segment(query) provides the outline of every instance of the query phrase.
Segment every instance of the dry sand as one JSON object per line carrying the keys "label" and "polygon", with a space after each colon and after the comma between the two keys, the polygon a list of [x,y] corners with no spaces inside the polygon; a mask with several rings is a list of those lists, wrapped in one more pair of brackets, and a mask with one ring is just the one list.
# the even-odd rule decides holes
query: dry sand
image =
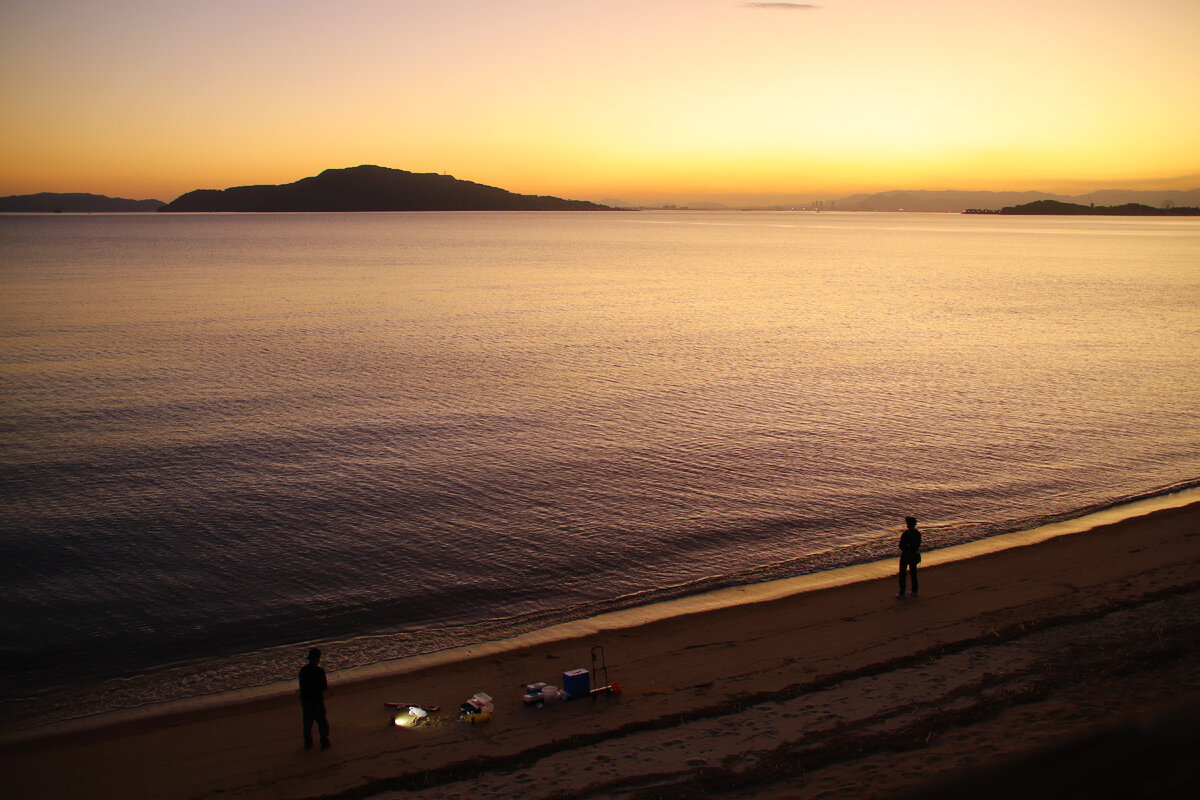
{"label": "dry sand", "polygon": [[[434,661],[408,661],[355,675],[331,670],[328,702],[333,748],[305,752],[300,741],[300,709],[294,695],[170,707],[14,736],[11,730],[0,748],[0,767],[18,798],[295,798],[328,797],[481,798],[886,797],[907,793],[930,797],[1183,796],[1200,777],[1194,765],[1200,707],[1200,503],[958,561],[935,551],[924,558],[921,599],[896,600],[892,562],[786,584],[784,597],[749,589],[724,596],[756,601],[708,609],[704,600],[674,608],[666,619],[632,615],[595,620],[500,646],[471,648]],[[522,704],[522,684],[540,680],[558,684],[563,670],[591,666],[591,647],[602,644],[610,681],[622,683],[624,694],[531,707]],[[389,700],[433,704],[445,709],[417,729],[396,728],[382,705]],[[496,698],[492,722],[473,726],[458,720],[458,705],[480,689]]]}

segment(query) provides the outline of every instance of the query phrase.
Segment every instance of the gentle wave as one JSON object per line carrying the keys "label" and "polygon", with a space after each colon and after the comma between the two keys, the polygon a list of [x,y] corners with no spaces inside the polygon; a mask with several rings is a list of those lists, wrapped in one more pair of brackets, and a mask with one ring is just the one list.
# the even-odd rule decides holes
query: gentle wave
{"label": "gentle wave", "polygon": [[890,553],[900,518],[916,513],[932,547],[1005,532],[1125,501],[1149,486],[1178,486],[1200,473],[1200,387],[1194,377],[1197,238],[1187,222],[1090,223],[1047,237],[1044,223],[954,216],[704,214],[700,215],[313,215],[0,218],[0,579],[6,587],[0,632],[6,696],[25,695],[19,707],[75,714],[272,682],[289,671],[298,642],[335,641],[331,668],[370,663],[713,588],[856,563]]}
{"label": "gentle wave", "polygon": [[[30,730],[41,725],[100,716],[115,711],[133,710],[186,699],[289,683],[303,648],[319,643],[339,672],[480,643],[496,641],[620,610],[649,606],[724,588],[757,584],[875,561],[894,555],[894,541],[845,546],[735,573],[710,576],[672,586],[663,586],[601,601],[442,628],[306,642],[208,660],[165,666],[148,672],[86,685],[51,688],[35,696],[0,700],[10,730]],[[939,548],[1084,518],[1200,488],[1199,477],[1074,511],[998,522],[960,520],[925,527],[926,538],[935,540]]]}

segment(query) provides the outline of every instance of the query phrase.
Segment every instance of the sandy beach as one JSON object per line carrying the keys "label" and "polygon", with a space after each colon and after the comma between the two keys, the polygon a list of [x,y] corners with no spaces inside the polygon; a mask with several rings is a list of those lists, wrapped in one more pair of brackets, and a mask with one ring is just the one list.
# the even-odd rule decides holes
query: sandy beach
{"label": "sandy beach", "polygon": [[[997,796],[1176,796],[1197,779],[1195,711],[1200,707],[1200,504],[1191,504],[1044,541],[952,561],[930,551],[921,567],[921,598],[895,599],[894,562],[866,565],[844,579],[800,581],[773,595],[745,590],[742,603],[686,606],[663,618],[632,615],[582,624],[524,640],[339,674],[336,651],[327,651],[332,749],[305,751],[301,746],[299,705],[293,693],[176,705],[37,731],[5,731],[0,764],[19,798],[352,798],[784,797]],[[594,647],[602,646],[608,681],[622,684],[623,693],[526,707],[521,687],[536,680],[560,685],[563,671],[590,667]],[[394,726],[385,702],[436,704],[443,709],[414,729]],[[475,725],[459,721],[458,705],[479,690],[494,696],[492,721]]]}

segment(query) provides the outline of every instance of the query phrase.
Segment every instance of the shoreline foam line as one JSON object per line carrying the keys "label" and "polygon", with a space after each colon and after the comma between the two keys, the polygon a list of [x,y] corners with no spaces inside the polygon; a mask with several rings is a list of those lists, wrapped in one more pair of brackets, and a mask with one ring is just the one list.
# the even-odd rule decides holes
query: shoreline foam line
{"label": "shoreline foam line", "polygon": [[[216,705],[197,713],[167,716],[152,713],[127,723],[0,746],[0,762],[19,796],[119,800],[150,796],[167,800],[397,796],[578,796],[666,788],[666,793],[741,779],[821,793],[833,781],[852,794],[867,782],[888,793],[907,786],[878,783],[875,778],[926,783],[955,768],[1061,741],[1122,714],[1149,712],[1200,697],[1200,502],[1037,543],[932,566],[919,601],[893,599],[895,578],[846,584],[761,603],[747,603],[494,655],[478,655],[438,667],[371,681],[333,675],[329,701],[333,748],[316,752],[303,750],[295,693],[250,703]],[[604,677],[623,684],[623,694],[535,709],[523,703],[523,687],[587,665],[593,646],[608,650]],[[400,700],[437,704],[450,711],[415,730],[397,727],[385,704]],[[481,690],[494,696],[495,712],[487,725],[457,724],[455,705]],[[831,755],[814,769],[813,751]]]}
{"label": "shoreline foam line", "polygon": [[[633,628],[671,618],[691,615],[733,606],[769,602],[804,593],[873,580],[896,578],[896,558],[888,558],[762,583],[728,587],[636,607],[607,612],[591,617],[562,623],[506,639],[469,645],[351,668],[335,674],[353,680],[368,680],[414,672],[445,663],[501,653],[531,646],[576,639],[609,631]],[[1063,536],[1087,532],[1097,528],[1168,509],[1200,504],[1200,487],[1148,498],[1059,522],[923,552],[922,569],[1036,544]]]}
{"label": "shoreline foam line", "polygon": [[[330,681],[342,684],[367,683],[417,673],[448,664],[495,656],[535,646],[565,642],[735,606],[766,603],[801,594],[874,580],[895,578],[896,559],[891,558],[760,583],[729,587],[565,622],[508,638],[487,641],[330,672]],[[294,681],[290,680],[121,709],[0,733],[0,742],[9,743],[66,735],[133,722],[190,715],[208,709],[274,702],[295,693]],[[1015,549],[1094,529],[1168,509],[1200,504],[1200,488],[1191,488],[1112,507],[1064,521],[925,552],[922,569]]]}

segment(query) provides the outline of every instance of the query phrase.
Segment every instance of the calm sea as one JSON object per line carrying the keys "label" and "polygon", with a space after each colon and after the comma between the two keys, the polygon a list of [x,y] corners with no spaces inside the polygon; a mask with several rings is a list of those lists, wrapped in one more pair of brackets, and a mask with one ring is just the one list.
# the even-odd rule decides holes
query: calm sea
{"label": "calm sea", "polygon": [[65,716],[288,678],[308,643],[324,641],[332,670],[483,639],[710,587],[774,578],[891,555],[904,515],[917,515],[932,547],[1031,526],[1200,480],[1200,220],[734,212],[269,215],[13,215],[0,217],[0,609],[3,706],[14,715]]}

